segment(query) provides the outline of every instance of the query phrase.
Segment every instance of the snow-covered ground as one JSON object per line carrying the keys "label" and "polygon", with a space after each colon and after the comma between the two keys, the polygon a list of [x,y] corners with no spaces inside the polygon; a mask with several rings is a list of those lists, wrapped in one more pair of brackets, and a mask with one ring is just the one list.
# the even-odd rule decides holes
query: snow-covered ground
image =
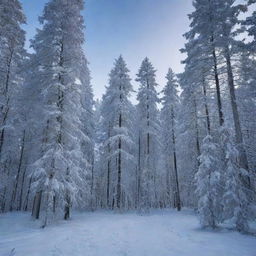
{"label": "snow-covered ground", "polygon": [[79,213],[75,214],[72,220],[42,229],[39,228],[39,223],[30,220],[29,214],[25,213],[15,213],[5,214],[0,216],[0,256],[7,256],[11,255],[20,256],[256,256],[256,238],[251,236],[244,235],[226,230],[212,231],[203,231],[199,229],[198,220],[191,211],[184,211],[180,213],[169,210],[155,211],[145,216],[140,216],[135,213],[117,214],[109,212]]}

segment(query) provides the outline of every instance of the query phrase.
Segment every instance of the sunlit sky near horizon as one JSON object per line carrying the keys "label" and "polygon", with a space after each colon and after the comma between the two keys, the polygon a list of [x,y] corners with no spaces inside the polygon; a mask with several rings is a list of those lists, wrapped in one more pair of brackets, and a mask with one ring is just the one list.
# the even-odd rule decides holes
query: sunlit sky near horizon
{"label": "sunlit sky near horizon", "polygon": [[[178,73],[183,71],[183,67],[180,63],[184,58],[178,50],[184,46],[185,40],[182,35],[189,29],[189,21],[187,16],[192,10],[192,0],[87,0],[85,3],[85,9],[84,13],[86,29],[85,34],[86,42],[84,47],[87,58],[90,64],[93,90],[96,98],[101,97],[105,90],[105,86],[108,82],[108,75],[113,65],[114,60],[121,54],[122,54],[131,72],[130,74],[133,81],[134,88],[137,89],[137,85],[134,80],[137,72],[143,59],[147,56],[157,70],[157,81],[159,84],[159,90],[165,83],[165,76],[169,67]],[[27,19],[27,25],[24,27],[27,32],[27,38],[30,39],[35,35],[36,28],[39,27],[38,16],[42,14],[43,8],[45,4],[48,0],[33,1],[29,0],[21,0]]]}

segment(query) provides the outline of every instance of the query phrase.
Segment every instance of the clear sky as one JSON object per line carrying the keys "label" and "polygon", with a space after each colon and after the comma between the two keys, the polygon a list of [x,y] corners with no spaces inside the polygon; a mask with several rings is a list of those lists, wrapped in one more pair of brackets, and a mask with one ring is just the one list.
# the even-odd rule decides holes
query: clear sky
{"label": "clear sky", "polygon": [[[157,70],[157,81],[161,88],[165,83],[165,76],[170,66],[175,72],[182,72],[183,67],[179,62],[185,57],[180,54],[179,49],[184,46],[185,41],[182,35],[189,29],[189,21],[187,16],[192,10],[192,0],[87,0],[85,3],[85,9],[84,14],[86,25],[85,38],[86,36],[85,52],[90,65],[93,89],[96,97],[100,97],[104,92],[104,87],[108,82],[108,75],[113,65],[114,59],[122,54],[131,72],[131,78],[134,79],[142,61],[147,55]],[[38,16],[41,15],[44,5],[49,0],[21,0],[27,19],[27,24],[25,27],[28,39],[33,38],[36,27],[39,27],[38,21]],[[133,81],[134,88],[137,89],[137,84]]]}

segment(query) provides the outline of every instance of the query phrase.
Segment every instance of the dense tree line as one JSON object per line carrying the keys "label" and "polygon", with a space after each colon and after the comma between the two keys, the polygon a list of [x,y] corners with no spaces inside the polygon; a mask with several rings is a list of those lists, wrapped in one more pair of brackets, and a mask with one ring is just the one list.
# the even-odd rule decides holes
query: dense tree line
{"label": "dense tree line", "polygon": [[136,208],[141,214],[153,208],[172,208],[192,207],[198,211],[202,226],[215,228],[220,223],[231,221],[238,231],[249,231],[248,222],[255,217],[256,123],[256,78],[254,70],[256,62],[256,11],[240,19],[255,2],[251,0],[244,4],[236,4],[235,0],[193,0],[194,11],[189,15],[190,29],[184,36],[187,41],[181,52],[186,53],[184,73],[176,75],[170,68],[166,76],[166,84],[161,92],[157,89],[156,71],[149,59],[145,57],[138,71],[136,81],[139,85],[136,105],[131,102],[131,95],[135,93],[126,63],[122,56],[115,60],[114,66],[109,75],[109,83],[101,100],[94,102],[87,59],[83,51],[84,37],[84,22],[81,12],[84,7],[83,0],[52,0],[47,3],[40,19],[41,26],[31,43],[32,53],[28,54],[24,48],[25,34],[22,26],[26,21],[19,0],[0,0],[0,211],[31,211],[34,218],[41,219],[44,227],[57,218],[70,219],[72,209],[112,209],[120,212]]}

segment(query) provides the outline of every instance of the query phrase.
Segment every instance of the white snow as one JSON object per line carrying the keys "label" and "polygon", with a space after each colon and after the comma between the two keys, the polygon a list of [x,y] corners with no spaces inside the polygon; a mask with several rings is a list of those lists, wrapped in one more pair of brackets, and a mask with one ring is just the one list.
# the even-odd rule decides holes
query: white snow
{"label": "white snow", "polygon": [[170,210],[164,210],[162,211],[154,211],[147,215],[141,216],[135,213],[117,214],[109,212],[76,213],[71,221],[61,223],[42,229],[39,228],[40,222],[31,221],[29,214],[25,213],[8,213],[0,216],[0,256],[7,256],[13,255],[18,256],[256,256],[256,237],[244,235],[227,230],[209,231],[204,231],[200,230],[197,218],[191,211],[184,211],[180,213]]}

